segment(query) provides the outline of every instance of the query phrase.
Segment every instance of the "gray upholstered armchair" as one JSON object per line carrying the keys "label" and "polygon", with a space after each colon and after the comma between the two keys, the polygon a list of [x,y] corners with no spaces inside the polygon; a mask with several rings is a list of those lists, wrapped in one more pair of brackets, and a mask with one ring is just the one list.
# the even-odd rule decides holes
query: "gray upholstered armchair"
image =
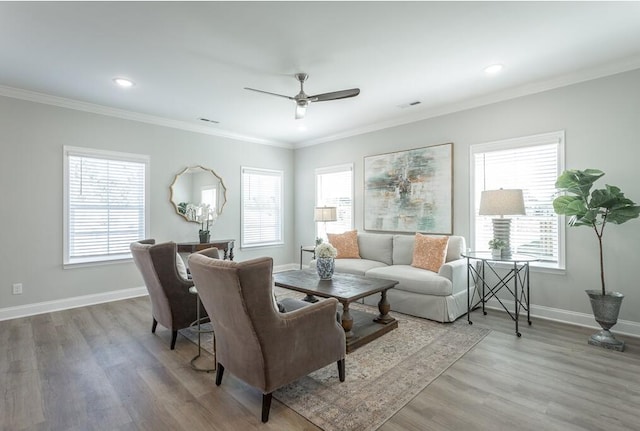
{"label": "gray upholstered armchair", "polygon": [[[189,288],[193,286],[193,282],[186,278],[186,274],[180,275],[177,266],[177,245],[173,242],[155,244],[155,240],[151,239],[132,243],[130,247],[135,263],[141,273],[151,301],[153,322],[152,329],[154,334],[158,323],[171,330],[172,334],[170,348],[174,350],[178,330],[187,327],[197,319],[197,297],[189,292]],[[218,250],[214,248],[201,251],[205,255],[218,258]],[[206,316],[203,308],[200,316]]]}
{"label": "gray upholstered armchair", "polygon": [[220,385],[225,369],[252,386],[262,390],[262,421],[267,423],[273,391],[313,371],[335,362],[338,366],[339,381],[345,380],[345,332],[336,320],[337,300],[330,298],[290,312],[280,313],[276,310],[272,297],[272,259],[267,257],[241,262],[214,260],[201,255],[192,254],[188,259],[194,281],[198,287],[200,298],[211,318],[216,336],[216,350],[217,366],[216,385]]}

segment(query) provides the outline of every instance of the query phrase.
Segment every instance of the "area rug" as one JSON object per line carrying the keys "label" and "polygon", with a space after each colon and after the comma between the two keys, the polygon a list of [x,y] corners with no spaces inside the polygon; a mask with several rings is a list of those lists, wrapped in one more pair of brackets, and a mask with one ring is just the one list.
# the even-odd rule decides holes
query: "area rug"
{"label": "area rug", "polygon": [[[325,431],[368,431],[377,429],[428,385],[487,335],[489,330],[470,325],[463,319],[453,323],[443,324],[392,312],[399,323],[398,328],[347,355],[346,360],[346,382],[339,382],[336,364],[332,364],[274,392],[274,397]],[[369,312],[374,318],[377,313],[376,308],[353,303],[351,308]],[[202,347],[210,351],[212,347],[210,339],[203,336]],[[197,334],[182,331],[186,337],[197,341]],[[291,296],[288,291],[280,290],[278,296]]]}

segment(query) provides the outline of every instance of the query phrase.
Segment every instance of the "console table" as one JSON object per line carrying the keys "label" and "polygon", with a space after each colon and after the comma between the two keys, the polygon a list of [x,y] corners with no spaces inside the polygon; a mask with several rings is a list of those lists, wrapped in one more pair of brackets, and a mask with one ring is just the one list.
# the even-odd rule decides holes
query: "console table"
{"label": "console table", "polygon": [[233,250],[235,241],[235,239],[226,239],[224,240],[212,240],[206,243],[192,242],[181,243],[177,243],[177,251],[180,253],[192,253],[209,248],[214,247],[218,249],[223,251],[224,255],[223,260],[233,260],[234,256]]}
{"label": "console table", "polygon": [[[515,323],[516,336],[520,337],[518,322],[521,308],[527,311],[527,322],[531,326],[530,310],[529,263],[540,260],[533,256],[521,254],[513,254],[509,257],[493,257],[490,252],[468,252],[460,254],[467,259],[467,313],[468,323],[472,325],[470,311],[481,304],[484,316],[486,315],[485,304],[490,298],[495,298],[509,315]],[[498,292],[504,288],[510,292],[514,300],[514,307],[513,312],[508,308],[506,303],[497,296]],[[506,271],[504,276],[499,275],[495,267],[497,263],[503,263]],[[494,285],[487,282],[487,275],[492,275],[498,280]],[[472,279],[476,288],[473,295],[470,294],[470,283]],[[477,292],[479,298],[474,304],[474,299]]]}

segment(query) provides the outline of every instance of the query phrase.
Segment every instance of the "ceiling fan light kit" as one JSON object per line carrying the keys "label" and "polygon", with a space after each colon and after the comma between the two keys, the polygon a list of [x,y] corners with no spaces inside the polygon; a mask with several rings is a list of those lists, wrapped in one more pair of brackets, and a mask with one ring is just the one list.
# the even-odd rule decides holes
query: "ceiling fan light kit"
{"label": "ceiling fan light kit", "polygon": [[288,96],[256,89],[247,87],[244,88],[248,90],[289,99],[296,102],[295,119],[301,119],[305,116],[307,108],[311,102],[335,100],[353,97],[357,96],[360,92],[360,88],[356,88],[308,96],[304,91],[304,83],[308,78],[308,74],[304,73],[298,73],[294,75],[300,84],[300,92],[295,96]]}

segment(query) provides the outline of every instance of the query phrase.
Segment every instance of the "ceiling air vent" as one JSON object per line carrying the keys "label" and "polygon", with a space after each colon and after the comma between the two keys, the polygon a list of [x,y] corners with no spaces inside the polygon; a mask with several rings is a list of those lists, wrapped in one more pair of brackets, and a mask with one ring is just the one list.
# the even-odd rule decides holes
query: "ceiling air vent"
{"label": "ceiling air vent", "polygon": [[199,118],[200,121],[212,123],[217,124],[219,124],[219,121],[213,120],[206,118]]}
{"label": "ceiling air vent", "polygon": [[397,106],[401,109],[404,109],[415,106],[421,104],[421,101],[414,101],[412,102],[411,102],[399,105]]}

